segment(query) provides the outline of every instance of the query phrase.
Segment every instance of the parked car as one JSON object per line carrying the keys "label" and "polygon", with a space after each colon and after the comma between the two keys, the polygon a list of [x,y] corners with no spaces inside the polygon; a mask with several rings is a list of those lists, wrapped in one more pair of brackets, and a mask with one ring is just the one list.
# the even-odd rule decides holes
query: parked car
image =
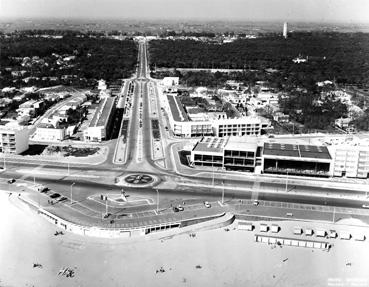
{"label": "parked car", "polygon": [[210,208],[211,206],[211,205],[207,200],[206,202],[205,200],[204,205],[206,208]]}
{"label": "parked car", "polygon": [[11,184],[15,182],[16,180],[13,178],[12,178],[8,180],[8,183]]}

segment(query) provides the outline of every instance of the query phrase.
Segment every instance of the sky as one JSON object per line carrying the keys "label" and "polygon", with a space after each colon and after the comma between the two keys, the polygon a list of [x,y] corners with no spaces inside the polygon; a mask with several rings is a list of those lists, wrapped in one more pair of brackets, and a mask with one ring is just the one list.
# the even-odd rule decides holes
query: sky
{"label": "sky", "polygon": [[191,19],[220,20],[271,21],[276,20],[310,22],[335,22],[358,23],[369,23],[369,0],[0,0],[0,18],[17,17],[27,18],[42,17],[48,18],[52,17],[59,18],[107,18],[130,19]]}

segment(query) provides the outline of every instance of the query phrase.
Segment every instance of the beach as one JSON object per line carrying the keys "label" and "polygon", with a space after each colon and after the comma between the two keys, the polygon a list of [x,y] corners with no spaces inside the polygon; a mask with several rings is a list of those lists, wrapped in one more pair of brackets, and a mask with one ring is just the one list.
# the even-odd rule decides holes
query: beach
{"label": "beach", "polygon": [[[81,236],[69,233],[55,236],[56,227],[42,218],[33,210],[19,200],[15,194],[9,196],[1,191],[0,196],[0,286],[141,286],[369,286],[369,272],[367,271],[369,250],[369,240],[363,241],[333,239],[333,246],[329,252],[324,250],[287,246],[277,246],[254,242],[254,232],[236,230],[236,224],[227,228],[197,232],[192,236],[185,234],[160,238],[160,236],[131,239],[104,239]],[[296,222],[278,222],[283,230],[292,230]],[[58,275],[59,271],[67,267],[74,271],[74,277]],[[368,227],[357,227],[352,230],[362,229],[368,235]],[[33,267],[35,263],[43,266]]]}

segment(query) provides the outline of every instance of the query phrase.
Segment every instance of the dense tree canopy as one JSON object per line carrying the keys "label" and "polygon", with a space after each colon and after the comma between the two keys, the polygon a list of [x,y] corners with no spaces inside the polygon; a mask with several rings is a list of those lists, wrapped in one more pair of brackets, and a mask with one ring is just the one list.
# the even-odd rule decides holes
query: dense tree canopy
{"label": "dense tree canopy", "polygon": [[[158,40],[150,42],[150,60],[152,67],[205,68],[226,68],[257,70],[264,70],[268,68],[277,69],[282,80],[296,83],[306,81],[316,82],[325,79],[335,79],[338,83],[369,84],[369,34],[357,33],[324,33],[320,32],[308,33],[299,33],[295,32],[287,39],[271,35],[254,39],[243,39],[221,45],[191,40]],[[294,64],[292,60],[300,55],[309,59],[306,63]]]}
{"label": "dense tree canopy", "polygon": [[[14,85],[14,78],[6,68],[10,67],[13,71],[22,70],[26,71],[24,77],[31,76],[36,78],[49,77],[57,77],[53,84],[68,84],[82,86],[88,86],[96,83],[96,80],[102,78],[109,81],[130,77],[136,67],[137,59],[137,47],[133,40],[123,40],[123,41],[108,39],[100,37],[89,37],[72,33],[66,33],[61,39],[55,38],[32,37],[23,33],[19,35],[15,34],[1,40],[1,67],[1,86]],[[39,57],[46,64],[38,65],[21,66],[20,59],[26,57],[31,58],[35,56]],[[58,57],[60,59],[69,55],[74,55],[75,59],[61,64],[57,64]],[[45,79],[42,83],[34,78],[30,80],[30,84],[39,84],[46,87],[49,83]],[[23,85],[19,78],[15,83],[21,85]]]}

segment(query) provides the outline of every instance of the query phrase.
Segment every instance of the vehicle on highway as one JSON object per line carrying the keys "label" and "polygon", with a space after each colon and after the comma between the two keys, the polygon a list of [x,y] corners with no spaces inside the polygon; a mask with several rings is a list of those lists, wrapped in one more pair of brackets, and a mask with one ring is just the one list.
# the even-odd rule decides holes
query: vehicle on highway
{"label": "vehicle on highway", "polygon": [[48,187],[44,186],[40,186],[36,189],[40,192],[43,193],[48,191],[50,189]]}
{"label": "vehicle on highway", "polygon": [[13,178],[12,178],[8,180],[8,183],[11,184],[15,182],[16,180]]}
{"label": "vehicle on highway", "polygon": [[259,205],[259,201],[258,200],[254,200],[253,203],[253,205],[258,206]]}
{"label": "vehicle on highway", "polygon": [[210,208],[211,206],[211,205],[207,200],[206,202],[205,200],[204,205],[206,208]]}
{"label": "vehicle on highway", "polygon": [[365,208],[369,208],[369,205],[363,204],[362,207]]}
{"label": "vehicle on highway", "polygon": [[67,200],[67,197],[63,197],[65,196],[61,197],[58,199],[57,198],[57,202],[62,202]]}

